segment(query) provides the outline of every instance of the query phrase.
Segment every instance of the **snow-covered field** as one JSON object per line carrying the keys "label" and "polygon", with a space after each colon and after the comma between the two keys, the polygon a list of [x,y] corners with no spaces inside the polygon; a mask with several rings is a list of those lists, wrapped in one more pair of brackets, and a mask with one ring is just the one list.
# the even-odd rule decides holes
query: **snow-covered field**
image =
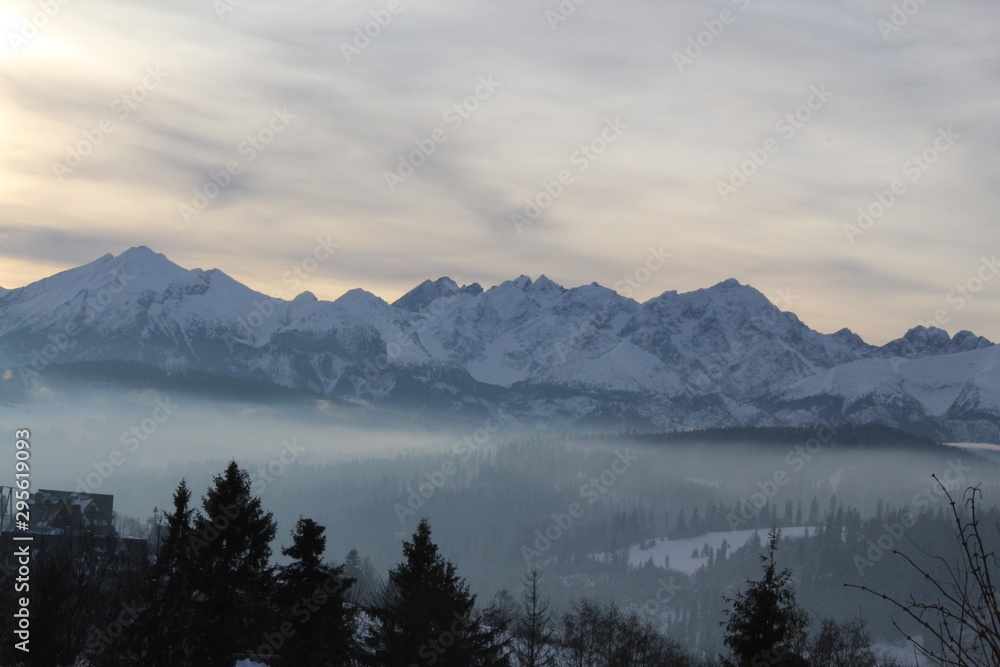
{"label": "snow-covered field", "polygon": [[[665,557],[669,557],[669,568],[691,574],[707,563],[707,557],[692,557],[693,550],[697,549],[700,554],[705,544],[717,551],[725,540],[731,550],[744,546],[757,532],[760,536],[762,544],[767,541],[767,531],[757,529],[707,533],[697,537],[674,540],[658,538],[653,546],[645,549],[638,544],[629,549],[629,563],[634,566],[639,566],[652,558],[654,564],[663,567]],[[782,537],[793,538],[802,538],[809,527],[789,527],[781,529]]]}
{"label": "snow-covered field", "polygon": [[974,450],[981,450],[995,452],[1000,452],[1000,445],[984,443],[944,443],[945,445],[960,448]]}

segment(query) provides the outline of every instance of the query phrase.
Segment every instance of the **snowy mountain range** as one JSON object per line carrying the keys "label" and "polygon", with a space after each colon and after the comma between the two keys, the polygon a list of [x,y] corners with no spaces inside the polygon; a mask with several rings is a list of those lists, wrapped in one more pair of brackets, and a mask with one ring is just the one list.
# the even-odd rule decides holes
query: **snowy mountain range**
{"label": "snowy mountain range", "polygon": [[169,370],[192,370],[260,380],[349,401],[468,415],[501,410],[528,425],[552,428],[685,428],[736,425],[801,425],[820,421],[881,422],[948,440],[1000,442],[1000,351],[989,341],[964,330],[952,337],[940,329],[917,327],[882,347],[870,345],[846,328],[828,335],[810,329],[793,314],[779,310],[761,293],[732,279],[689,293],[667,292],[642,304],[596,284],[567,289],[542,276],[534,281],[524,276],[484,290],[479,284],[460,286],[448,277],[424,282],[392,304],[358,288],[330,303],[305,292],[288,302],[255,292],[218,270],[184,269],[146,247],[136,247],[16,289],[0,290],[0,367],[11,368],[27,380],[50,367],[73,362],[134,361]]}

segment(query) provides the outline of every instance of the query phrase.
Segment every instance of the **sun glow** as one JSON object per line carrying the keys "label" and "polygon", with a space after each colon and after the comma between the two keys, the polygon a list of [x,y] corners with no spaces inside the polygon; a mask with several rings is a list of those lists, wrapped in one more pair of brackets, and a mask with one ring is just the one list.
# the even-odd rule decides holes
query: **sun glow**
{"label": "sun glow", "polygon": [[23,18],[16,14],[0,6],[0,56],[8,56],[16,54],[19,50],[18,46],[22,38],[23,27],[25,22]]}
{"label": "sun glow", "polygon": [[72,55],[67,44],[56,36],[59,32],[58,15],[62,5],[54,2],[50,8],[36,9],[30,13],[21,13],[0,7],[0,58],[19,58],[42,55],[60,57]]}

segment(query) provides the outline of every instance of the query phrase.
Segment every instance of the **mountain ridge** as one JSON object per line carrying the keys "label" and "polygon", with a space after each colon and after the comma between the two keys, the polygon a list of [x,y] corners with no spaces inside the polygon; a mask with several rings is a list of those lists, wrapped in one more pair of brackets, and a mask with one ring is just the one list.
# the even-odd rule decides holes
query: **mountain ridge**
{"label": "mountain ridge", "polygon": [[421,402],[442,412],[464,410],[470,403],[513,411],[538,427],[645,424],[660,428],[795,425],[833,418],[876,421],[912,428],[934,437],[1000,439],[1000,383],[996,349],[990,341],[965,330],[952,336],[940,329],[917,326],[884,346],[873,346],[846,328],[828,335],[809,328],[793,313],[780,310],[761,292],[732,278],[691,292],[667,291],[642,303],[594,283],[567,289],[545,277],[522,276],[485,289],[477,283],[461,286],[448,276],[422,282],[392,303],[358,287],[329,302],[306,291],[289,300],[267,297],[218,270],[187,269],[140,245],[0,294],[0,366],[16,369],[71,362],[135,361],[170,370],[194,370],[269,381],[291,388],[363,403]]}

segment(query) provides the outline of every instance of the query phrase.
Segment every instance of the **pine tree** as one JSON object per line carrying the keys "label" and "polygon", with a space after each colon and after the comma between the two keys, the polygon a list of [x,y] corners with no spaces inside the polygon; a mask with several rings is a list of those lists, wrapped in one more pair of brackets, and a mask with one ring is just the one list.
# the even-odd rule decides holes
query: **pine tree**
{"label": "pine tree", "polygon": [[349,591],[349,599],[353,602],[359,604],[367,604],[375,584],[376,577],[374,568],[369,557],[362,559],[356,549],[352,549],[347,555],[344,564],[344,575],[355,581]]}
{"label": "pine tree", "polygon": [[271,553],[270,543],[275,537],[276,527],[272,514],[263,509],[260,499],[252,495],[250,475],[233,460],[222,474],[215,477],[202,502],[202,512],[195,516],[189,542],[194,559],[192,577],[198,589],[191,606],[192,621],[197,630],[194,641],[195,649],[193,664],[227,664],[234,654],[260,645],[270,615],[269,598],[273,590],[273,573],[269,564]]}
{"label": "pine tree", "polygon": [[412,664],[433,664],[443,667],[509,666],[496,635],[483,627],[481,617],[475,609],[475,596],[471,594],[465,581],[456,574],[455,566],[440,555],[438,548],[431,540],[431,531],[427,519],[422,519],[410,542],[403,542],[404,561],[392,570],[371,611],[375,621],[369,633],[368,642],[373,650],[373,664],[405,667]]}
{"label": "pine tree", "polygon": [[346,557],[344,562],[345,572],[348,576],[355,577],[361,573],[361,560],[358,552],[356,548],[352,548]]}
{"label": "pine tree", "polygon": [[532,570],[525,576],[522,597],[523,612],[515,626],[515,634],[517,641],[514,645],[513,653],[521,667],[556,667],[556,654],[554,644],[554,633],[551,626],[552,616],[548,601],[541,600],[539,592],[539,572]]}
{"label": "pine tree", "polygon": [[357,654],[355,643],[356,615],[347,598],[353,579],[344,576],[344,566],[331,566],[321,561],[326,545],[325,528],[311,519],[300,517],[292,534],[292,545],[281,550],[284,555],[297,560],[280,569],[277,579],[277,615],[273,624],[275,628],[288,621],[293,624],[294,632],[280,649],[282,657],[291,664],[321,667],[336,667],[352,665]]}
{"label": "pine tree", "polygon": [[190,663],[192,656],[189,638],[192,634],[190,607],[195,591],[191,578],[194,567],[193,555],[189,547],[193,509],[189,506],[191,494],[183,478],[173,495],[173,512],[167,515],[165,531],[149,575],[145,592],[145,607],[136,622],[128,627],[120,647],[128,647],[122,653],[128,651],[142,664],[154,667]]}
{"label": "pine tree", "polygon": [[771,530],[766,556],[761,556],[764,567],[763,577],[756,581],[748,581],[749,587],[733,599],[725,598],[729,606],[725,642],[740,667],[755,667],[759,664],[765,664],[791,667],[808,664],[798,654],[805,640],[806,616],[796,604],[794,590],[791,581],[791,572],[787,569],[778,571],[775,562],[775,554],[780,538],[780,530]]}
{"label": "pine tree", "polygon": [[304,566],[313,567],[319,567],[326,546],[325,527],[320,525],[311,519],[304,518],[300,515],[295,530],[292,534],[293,543],[290,547],[282,548],[282,555],[295,559]]}
{"label": "pine tree", "polygon": [[673,539],[686,537],[687,533],[687,525],[684,508],[681,508],[679,512],[678,519],[674,531]]}

